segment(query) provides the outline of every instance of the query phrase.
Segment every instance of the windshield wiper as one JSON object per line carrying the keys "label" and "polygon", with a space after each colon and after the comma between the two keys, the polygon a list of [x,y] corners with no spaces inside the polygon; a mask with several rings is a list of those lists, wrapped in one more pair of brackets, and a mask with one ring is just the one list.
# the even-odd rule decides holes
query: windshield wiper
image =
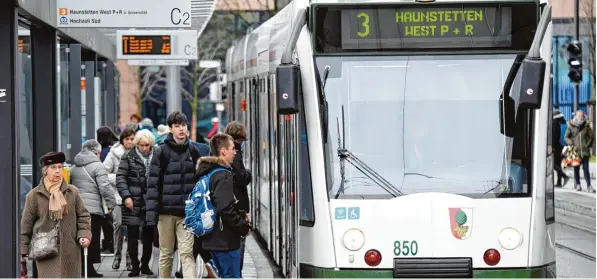
{"label": "windshield wiper", "polygon": [[[381,187],[383,189],[394,197],[399,196],[404,194],[395,188],[388,180],[384,178],[378,173],[366,164],[347,149],[339,148],[338,151],[338,155],[341,161],[347,160],[352,165]],[[340,192],[335,196],[337,198]]]}
{"label": "windshield wiper", "polygon": [[[339,122],[337,117],[338,129],[338,147],[337,151],[340,161],[340,165],[341,183],[337,193],[336,192],[335,198],[337,199],[342,192],[343,195],[345,188],[344,189],[345,180],[345,161],[349,161],[348,162],[387,192],[394,197],[400,196],[404,194],[398,190],[387,180],[348,150],[343,146],[341,147],[340,137]],[[345,144],[344,123],[344,106],[342,106],[343,140],[343,144]]]}
{"label": "windshield wiper", "polygon": [[322,81],[322,88],[325,89],[326,82],[330,71],[331,69],[332,68],[328,65],[326,65],[324,69],[324,72],[323,77],[321,83]]}
{"label": "windshield wiper", "polygon": [[500,187],[503,187],[504,185],[508,186],[509,189],[511,184],[512,186],[512,180],[510,179],[508,179],[508,183],[506,184],[502,181],[491,181],[497,183],[497,185],[493,187],[484,193],[477,197],[477,198],[481,198],[487,194],[491,192],[492,192]]}

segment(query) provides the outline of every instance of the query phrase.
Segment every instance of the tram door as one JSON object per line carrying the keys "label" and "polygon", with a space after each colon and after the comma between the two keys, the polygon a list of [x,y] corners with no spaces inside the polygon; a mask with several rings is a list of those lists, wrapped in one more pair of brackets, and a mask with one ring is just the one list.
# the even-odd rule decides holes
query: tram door
{"label": "tram door", "polygon": [[280,204],[282,208],[281,220],[282,226],[281,234],[283,235],[282,246],[282,257],[281,264],[284,275],[288,278],[299,278],[299,243],[298,238],[299,210],[297,201],[298,199],[298,153],[299,139],[298,115],[281,115],[277,117],[279,121],[278,163],[280,190]]}
{"label": "tram door", "polygon": [[251,135],[251,153],[252,161],[251,170],[253,171],[252,192],[252,199],[253,203],[251,206],[252,210],[251,215],[251,219],[255,227],[260,226],[260,214],[261,210],[260,203],[260,182],[261,168],[260,144],[261,140],[259,135],[261,127],[259,120],[259,113],[260,109],[259,102],[259,94],[257,88],[257,79],[253,78],[247,83],[249,92],[251,96],[249,106],[252,111],[250,120],[252,124]]}

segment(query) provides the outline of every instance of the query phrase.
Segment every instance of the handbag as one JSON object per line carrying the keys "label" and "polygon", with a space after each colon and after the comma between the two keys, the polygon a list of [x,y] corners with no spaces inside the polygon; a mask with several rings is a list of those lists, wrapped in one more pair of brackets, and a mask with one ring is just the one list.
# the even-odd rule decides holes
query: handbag
{"label": "handbag", "polygon": [[[85,167],[81,167],[84,171],[88,177],[98,189],[98,191],[102,191],[99,188],[99,187],[95,180],[88,172]],[[109,212],[109,210],[105,201],[103,197],[101,197],[102,209],[104,215],[108,214]]]}
{"label": "handbag", "polygon": [[34,234],[31,241],[29,257],[34,260],[39,261],[52,258],[58,255],[59,239],[59,234],[60,222],[59,220],[51,231],[45,232],[38,232]]}

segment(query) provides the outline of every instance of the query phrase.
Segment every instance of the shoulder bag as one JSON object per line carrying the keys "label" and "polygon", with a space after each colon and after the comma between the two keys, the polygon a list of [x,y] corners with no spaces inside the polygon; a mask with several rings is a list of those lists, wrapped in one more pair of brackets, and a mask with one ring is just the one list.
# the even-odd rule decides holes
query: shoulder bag
{"label": "shoulder bag", "polygon": [[38,261],[49,259],[57,256],[58,254],[59,240],[60,222],[59,220],[51,231],[45,232],[38,232],[33,235],[30,245],[30,249],[29,258]]}

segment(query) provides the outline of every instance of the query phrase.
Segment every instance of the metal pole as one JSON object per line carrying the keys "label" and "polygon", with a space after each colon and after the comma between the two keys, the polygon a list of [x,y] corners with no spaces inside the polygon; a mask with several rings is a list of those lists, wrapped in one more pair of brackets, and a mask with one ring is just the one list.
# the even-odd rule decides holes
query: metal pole
{"label": "metal pole", "polygon": [[[222,94],[220,78],[221,72],[221,65],[218,65],[217,70],[217,75],[216,79],[217,85],[217,102],[221,104],[222,102]],[[223,123],[222,120],[222,111],[218,110],[217,111],[217,117],[219,121],[218,128],[218,132],[221,132]]]}
{"label": "metal pole", "polygon": [[[580,23],[579,10],[579,0],[575,0],[575,35],[576,41],[580,42],[579,37],[579,27]],[[579,83],[575,83],[574,88],[574,112],[576,112],[579,108],[579,91],[580,93]]]}
{"label": "metal pole", "polygon": [[167,75],[168,80],[167,83],[167,111],[168,115],[176,111],[181,111],[181,92],[180,87],[181,83],[180,78],[180,70],[178,66],[168,66]]}

